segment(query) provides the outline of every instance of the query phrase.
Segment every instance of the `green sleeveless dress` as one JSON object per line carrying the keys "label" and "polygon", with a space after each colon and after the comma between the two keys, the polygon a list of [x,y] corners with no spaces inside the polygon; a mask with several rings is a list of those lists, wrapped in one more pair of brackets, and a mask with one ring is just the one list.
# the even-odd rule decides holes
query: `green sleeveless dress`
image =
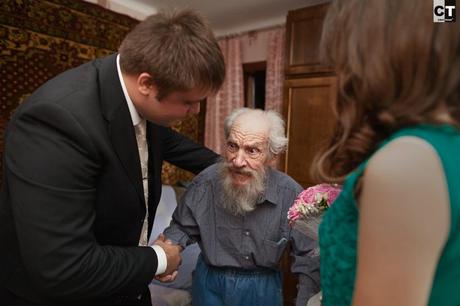
{"label": "green sleeveless dress", "polygon": [[[325,214],[319,229],[320,250],[321,258],[321,284],[323,295],[322,306],[350,306],[355,281],[358,226],[358,217],[359,213],[353,193],[358,180],[364,172],[367,163],[367,159],[353,172],[347,177],[340,195],[331,207]],[[396,138],[403,136],[414,136],[423,139],[432,145],[437,152],[442,163],[447,181],[451,210],[451,226],[447,242],[437,265],[429,299],[429,306],[460,306],[460,300],[460,160],[460,131],[449,125],[419,125],[414,127],[402,129],[394,134],[382,143],[381,147]]]}

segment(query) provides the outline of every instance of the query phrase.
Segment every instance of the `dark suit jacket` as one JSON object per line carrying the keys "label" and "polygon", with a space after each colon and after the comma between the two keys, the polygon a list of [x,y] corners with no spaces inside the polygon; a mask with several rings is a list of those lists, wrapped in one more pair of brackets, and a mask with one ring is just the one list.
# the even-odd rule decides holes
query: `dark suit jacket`
{"label": "dark suit jacket", "polygon": [[[0,296],[16,296],[20,299],[12,304],[79,305],[130,304],[130,300],[145,291],[157,268],[156,253],[149,247],[137,247],[145,212],[139,158],[133,125],[116,70],[116,54],[106,58],[93,61],[59,75],[38,89],[15,113],[9,125],[6,136],[4,182],[0,200],[0,268]],[[151,229],[161,191],[161,168],[163,159],[195,173],[215,162],[217,155],[168,128],[148,123],[147,132],[149,151],[149,230]]]}

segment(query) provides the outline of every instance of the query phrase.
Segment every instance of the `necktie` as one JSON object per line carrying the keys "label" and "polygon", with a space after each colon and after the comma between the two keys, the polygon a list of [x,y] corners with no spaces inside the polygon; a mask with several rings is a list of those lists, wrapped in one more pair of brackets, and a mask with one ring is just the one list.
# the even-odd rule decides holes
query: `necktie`
{"label": "necktie", "polygon": [[135,127],[136,138],[138,146],[138,150],[140,159],[142,176],[143,189],[146,208],[146,214],[144,220],[140,238],[139,243],[140,246],[146,246],[148,242],[148,148],[146,138],[146,122],[143,118]]}

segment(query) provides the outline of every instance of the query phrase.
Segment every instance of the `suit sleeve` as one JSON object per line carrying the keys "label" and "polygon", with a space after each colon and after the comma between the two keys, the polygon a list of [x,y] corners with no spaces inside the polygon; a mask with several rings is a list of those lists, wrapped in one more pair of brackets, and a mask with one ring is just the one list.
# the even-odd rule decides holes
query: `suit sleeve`
{"label": "suit sleeve", "polygon": [[55,104],[40,104],[31,106],[17,114],[11,123],[7,137],[5,154],[7,179],[10,190],[12,210],[22,259],[32,283],[44,294],[56,299],[84,299],[122,294],[139,294],[154,276],[157,266],[157,258],[151,247],[124,247],[99,245],[93,232],[96,215],[95,209],[97,181],[102,172],[103,163],[84,127],[66,110]]}
{"label": "suit sleeve", "polygon": [[194,142],[187,137],[169,128],[163,128],[163,146],[164,150],[163,154],[165,160],[181,168],[196,174],[200,172],[217,161],[220,156],[208,148]]}

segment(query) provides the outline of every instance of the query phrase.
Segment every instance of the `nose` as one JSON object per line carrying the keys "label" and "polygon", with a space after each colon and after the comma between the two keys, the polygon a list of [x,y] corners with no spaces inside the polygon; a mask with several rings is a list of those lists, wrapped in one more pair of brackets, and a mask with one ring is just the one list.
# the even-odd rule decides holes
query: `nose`
{"label": "nose", "polygon": [[242,150],[239,150],[235,155],[232,160],[233,165],[236,167],[240,168],[246,166],[246,159]]}

